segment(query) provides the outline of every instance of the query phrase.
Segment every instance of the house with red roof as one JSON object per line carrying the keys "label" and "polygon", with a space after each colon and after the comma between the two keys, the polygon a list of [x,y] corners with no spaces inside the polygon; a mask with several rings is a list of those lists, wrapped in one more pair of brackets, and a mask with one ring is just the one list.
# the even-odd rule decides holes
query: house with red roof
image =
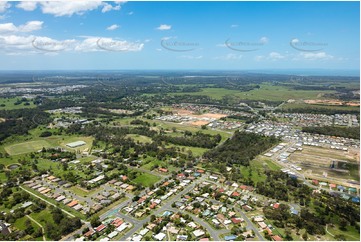
{"label": "house with red roof", "polygon": [[99,232],[103,231],[106,227],[104,224],[102,224],[96,228],[96,231]]}
{"label": "house with red roof", "polygon": [[230,195],[233,197],[239,197],[240,195],[241,194],[235,191]]}
{"label": "house with red roof", "polygon": [[159,168],[160,173],[161,172],[166,173],[168,172],[168,169],[164,168]]}
{"label": "house with red roof", "polygon": [[239,224],[243,222],[243,219],[239,218],[231,218],[232,223],[237,224]]}
{"label": "house with red roof", "polygon": [[283,240],[280,236],[276,235],[270,237],[273,239],[271,240],[276,241],[283,241]]}

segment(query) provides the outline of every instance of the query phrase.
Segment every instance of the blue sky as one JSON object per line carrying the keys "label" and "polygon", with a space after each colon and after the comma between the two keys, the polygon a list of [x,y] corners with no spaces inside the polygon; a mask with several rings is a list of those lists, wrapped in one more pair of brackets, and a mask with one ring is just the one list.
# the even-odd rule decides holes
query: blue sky
{"label": "blue sky", "polygon": [[0,1],[0,70],[93,69],[184,69],[237,70],[264,69],[359,69],[360,61],[359,2],[102,2],[98,1],[34,2],[8,2]]}

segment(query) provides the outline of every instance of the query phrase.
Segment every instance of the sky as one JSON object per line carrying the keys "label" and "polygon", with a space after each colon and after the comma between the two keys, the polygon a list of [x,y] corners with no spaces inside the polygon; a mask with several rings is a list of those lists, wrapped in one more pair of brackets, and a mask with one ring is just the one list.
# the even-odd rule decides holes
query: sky
{"label": "sky", "polygon": [[359,2],[131,2],[72,1],[68,0],[62,2],[46,1],[7,2],[0,0],[0,70],[171,70],[246,70],[269,69],[353,69],[360,70],[360,29]]}

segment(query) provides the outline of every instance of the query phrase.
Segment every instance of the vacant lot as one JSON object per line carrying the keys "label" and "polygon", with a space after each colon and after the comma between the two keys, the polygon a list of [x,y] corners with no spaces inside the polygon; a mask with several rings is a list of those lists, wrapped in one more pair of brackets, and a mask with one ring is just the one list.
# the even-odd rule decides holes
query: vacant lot
{"label": "vacant lot", "polygon": [[[343,179],[350,179],[359,180],[359,175],[354,173],[352,170],[346,167],[353,167],[358,166],[355,157],[350,154],[350,152],[331,149],[319,147],[309,147],[305,146],[302,151],[298,151],[292,154],[289,159],[291,162],[302,168],[304,172],[310,175],[312,174],[320,176],[324,175],[324,172],[327,173],[328,178]],[[350,166],[344,166],[347,168],[342,170],[332,169],[331,166],[334,161],[341,161],[349,162]],[[335,164],[336,168],[337,162]]]}
{"label": "vacant lot", "polygon": [[140,184],[146,187],[148,187],[154,184],[160,180],[161,179],[157,176],[151,174],[145,173],[144,173],[140,175],[135,179],[132,181],[138,184]]}
{"label": "vacant lot", "polygon": [[26,153],[35,152],[42,149],[43,147],[47,148],[51,147],[51,144],[45,140],[38,140],[36,141],[32,141],[21,143],[13,144],[6,147],[5,146],[5,151],[10,155],[17,155]]}
{"label": "vacant lot", "polygon": [[138,141],[142,143],[152,143],[152,139],[146,136],[135,134],[129,134],[125,136],[131,138],[135,141]]}

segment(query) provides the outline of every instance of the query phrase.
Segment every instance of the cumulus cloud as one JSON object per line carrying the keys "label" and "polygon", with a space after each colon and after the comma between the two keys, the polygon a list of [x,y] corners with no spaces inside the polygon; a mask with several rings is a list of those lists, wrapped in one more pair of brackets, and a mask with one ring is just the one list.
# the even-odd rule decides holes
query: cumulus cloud
{"label": "cumulus cloud", "polygon": [[120,26],[116,24],[114,24],[106,28],[107,30],[112,31],[118,29]]}
{"label": "cumulus cloud", "polygon": [[97,52],[112,51],[135,52],[140,51],[144,48],[144,43],[138,42],[133,42],[125,40],[118,40],[110,38],[92,37],[91,36],[79,37],[82,39],[72,39],[58,40],[48,37],[31,35],[27,36],[12,34],[0,35],[0,50],[8,55],[17,55],[40,54],[46,54],[58,52],[58,53],[67,51],[78,52]]}
{"label": "cumulus cloud", "polygon": [[276,52],[273,52],[269,53],[269,59],[274,60],[286,59],[285,58],[285,56],[280,54],[281,53]]}
{"label": "cumulus cloud", "polygon": [[213,58],[216,60],[227,60],[225,61],[232,60],[238,60],[242,58],[242,55],[234,54],[235,53],[230,53],[224,56],[220,56]]}
{"label": "cumulus cloud", "polygon": [[11,4],[6,1],[0,1],[0,13],[2,13],[6,11],[7,9],[11,7]]}
{"label": "cumulus cloud", "polygon": [[108,3],[104,3],[104,5],[102,9],[102,13],[108,12],[112,10],[116,10],[117,11],[121,9],[121,8],[120,4],[113,6],[112,5]]}
{"label": "cumulus cloud", "polygon": [[91,37],[87,37],[75,47],[75,51],[87,52],[104,51],[116,51],[133,52],[137,52],[142,50],[144,46],[144,43],[136,42],[132,42],[124,40],[118,40],[110,38]]}
{"label": "cumulus cloud", "polygon": [[0,33],[7,33],[24,32],[22,33],[28,32],[32,32],[38,30],[39,30],[42,28],[43,22],[41,21],[30,21],[23,25],[16,26],[12,23],[8,23],[0,24]]}
{"label": "cumulus cloud", "polygon": [[325,52],[317,52],[319,53],[312,52],[303,52],[298,55],[303,59],[308,60],[329,60],[334,59],[334,56],[330,55]]}
{"label": "cumulus cloud", "polygon": [[16,7],[22,9],[26,11],[34,11],[37,7],[38,3],[35,1],[23,1],[16,5]]}
{"label": "cumulus cloud", "polygon": [[171,25],[163,24],[162,24],[158,27],[157,28],[157,29],[162,31],[167,30],[169,30],[173,27]]}
{"label": "cumulus cloud", "polygon": [[263,44],[267,44],[269,41],[270,40],[266,37],[261,37],[259,41],[259,42]]}
{"label": "cumulus cloud", "polygon": [[[116,11],[121,9],[121,4],[125,1],[114,1],[112,5],[110,2],[94,1],[30,1],[32,2],[27,1],[23,1],[15,6],[26,11],[34,11],[38,7],[40,7],[41,11],[46,14],[51,14],[57,17],[63,16],[82,15],[88,11],[97,10],[95,9],[101,8],[101,12],[104,13],[114,10]],[[0,1],[0,13],[2,4]]]}

